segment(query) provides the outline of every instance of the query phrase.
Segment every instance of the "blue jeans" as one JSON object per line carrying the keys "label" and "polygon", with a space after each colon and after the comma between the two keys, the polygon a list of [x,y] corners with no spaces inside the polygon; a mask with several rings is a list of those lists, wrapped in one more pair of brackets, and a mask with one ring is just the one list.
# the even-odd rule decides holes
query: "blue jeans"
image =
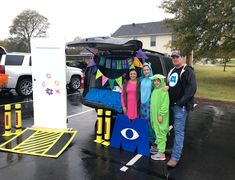
{"label": "blue jeans", "polygon": [[174,134],[174,143],[172,153],[172,158],[178,161],[180,159],[183,147],[184,139],[185,124],[188,113],[188,112],[185,107],[186,106],[181,107],[177,105],[175,105],[171,107],[171,111],[173,120]]}

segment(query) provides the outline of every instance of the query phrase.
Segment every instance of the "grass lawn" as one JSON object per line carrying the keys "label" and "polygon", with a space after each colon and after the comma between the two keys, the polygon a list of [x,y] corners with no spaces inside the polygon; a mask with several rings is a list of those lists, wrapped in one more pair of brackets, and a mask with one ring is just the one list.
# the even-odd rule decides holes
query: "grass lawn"
{"label": "grass lawn", "polygon": [[227,65],[234,66],[235,66],[235,59],[230,60],[227,64]]}
{"label": "grass lawn", "polygon": [[235,67],[228,67],[226,68],[226,72],[223,72],[223,67],[219,66],[201,66],[197,65],[195,66],[194,66],[197,82],[197,90],[196,97],[200,97],[210,99],[226,101],[235,102]]}

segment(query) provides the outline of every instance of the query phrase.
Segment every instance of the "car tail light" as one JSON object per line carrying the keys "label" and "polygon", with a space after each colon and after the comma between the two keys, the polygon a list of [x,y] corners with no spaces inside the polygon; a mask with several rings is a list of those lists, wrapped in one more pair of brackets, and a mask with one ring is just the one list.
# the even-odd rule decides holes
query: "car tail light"
{"label": "car tail light", "polygon": [[83,74],[81,78],[81,86],[80,86],[83,90],[84,88],[84,83],[85,75]]}
{"label": "car tail light", "polygon": [[5,74],[5,66],[1,65],[0,66],[0,74]]}

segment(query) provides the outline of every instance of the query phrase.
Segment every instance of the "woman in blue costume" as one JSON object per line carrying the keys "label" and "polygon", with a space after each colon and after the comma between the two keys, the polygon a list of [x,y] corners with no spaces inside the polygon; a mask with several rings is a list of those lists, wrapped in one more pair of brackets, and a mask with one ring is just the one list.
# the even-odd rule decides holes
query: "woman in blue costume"
{"label": "woman in blue costume", "polygon": [[149,137],[149,141],[151,145],[154,145],[154,143],[156,139],[155,134],[151,126],[150,119],[150,98],[152,90],[152,83],[151,79],[148,78],[152,76],[153,76],[151,65],[147,63],[144,63],[143,66],[141,74],[141,101],[140,114],[140,118],[149,120],[148,121],[148,127],[149,127],[148,131]]}

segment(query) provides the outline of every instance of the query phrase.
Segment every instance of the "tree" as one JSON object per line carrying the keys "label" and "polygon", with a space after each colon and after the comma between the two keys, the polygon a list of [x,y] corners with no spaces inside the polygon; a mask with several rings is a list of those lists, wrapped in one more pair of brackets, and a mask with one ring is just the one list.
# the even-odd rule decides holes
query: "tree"
{"label": "tree", "polygon": [[17,39],[21,39],[27,46],[27,51],[30,52],[30,38],[35,37],[44,37],[46,36],[46,32],[49,26],[49,23],[47,18],[41,15],[36,11],[32,10],[25,10],[17,16],[13,21],[13,25],[10,26],[10,33],[11,35],[15,35]]}
{"label": "tree", "polygon": [[173,34],[176,38],[175,42],[173,42],[173,46],[177,48],[182,50],[186,55],[190,54],[193,49],[194,51],[194,55],[199,58],[203,57],[208,58],[221,58],[230,59],[231,57],[235,57],[235,25],[235,11],[234,9],[235,5],[234,0],[211,0],[207,1],[201,0],[163,0],[161,7],[168,13],[174,14],[176,16],[172,19],[166,19],[166,23],[172,30]]}
{"label": "tree", "polygon": [[2,41],[0,41],[0,46],[4,47],[5,48],[7,52],[27,52],[27,44],[19,38],[15,37],[16,38],[10,37],[9,38]]}

